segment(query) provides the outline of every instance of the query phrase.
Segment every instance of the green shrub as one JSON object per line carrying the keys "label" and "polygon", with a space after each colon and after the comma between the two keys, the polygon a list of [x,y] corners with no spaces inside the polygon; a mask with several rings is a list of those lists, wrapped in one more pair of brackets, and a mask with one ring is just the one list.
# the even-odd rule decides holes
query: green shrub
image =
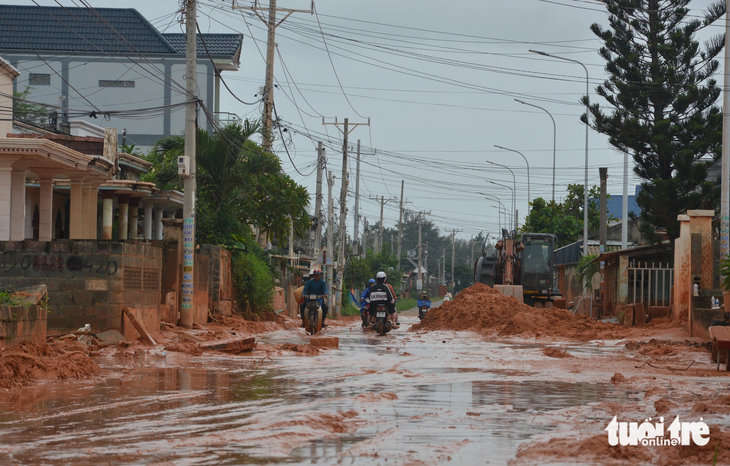
{"label": "green shrub", "polygon": [[730,292],[730,257],[726,257],[720,261],[719,272],[721,279],[721,288],[726,292]]}
{"label": "green shrub", "polygon": [[273,312],[273,293],[275,284],[273,275],[267,262],[253,252],[237,252],[233,257],[233,278],[236,291],[236,298],[240,312],[248,317],[257,316],[262,317]]}
{"label": "green shrub", "polygon": [[343,304],[341,312],[342,316],[351,316],[360,315],[360,312],[358,308],[354,306],[350,300],[349,300]]}
{"label": "green shrub", "polygon": [[6,288],[0,288],[0,305],[18,306],[21,305],[21,301],[14,297],[15,290],[11,287]]}
{"label": "green shrub", "polygon": [[396,303],[396,310],[400,312],[406,310],[411,309],[417,306],[417,300],[415,299],[410,298],[408,299],[399,299]]}

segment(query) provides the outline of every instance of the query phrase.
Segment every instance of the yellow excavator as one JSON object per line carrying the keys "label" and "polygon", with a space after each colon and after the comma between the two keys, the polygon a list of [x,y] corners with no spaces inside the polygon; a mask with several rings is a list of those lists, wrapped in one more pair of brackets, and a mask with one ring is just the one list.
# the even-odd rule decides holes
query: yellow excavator
{"label": "yellow excavator", "polygon": [[553,299],[561,295],[557,289],[556,276],[554,269],[554,250],[555,238],[553,234],[539,233],[524,233],[518,241],[516,233],[511,234],[504,228],[501,239],[497,241],[494,254],[487,254],[485,250],[476,262],[474,268],[475,283],[480,282],[496,289],[508,296],[513,296],[519,301],[535,307],[552,307]]}

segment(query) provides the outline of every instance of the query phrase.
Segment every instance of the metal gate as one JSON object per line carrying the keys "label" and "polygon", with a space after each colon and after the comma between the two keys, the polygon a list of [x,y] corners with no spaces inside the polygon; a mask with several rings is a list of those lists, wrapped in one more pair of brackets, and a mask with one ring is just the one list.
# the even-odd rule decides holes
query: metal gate
{"label": "metal gate", "polygon": [[645,308],[663,306],[661,307],[669,306],[671,289],[673,284],[674,274],[673,266],[668,263],[642,262],[631,261],[628,268],[629,288],[628,298],[634,303],[643,303]]}

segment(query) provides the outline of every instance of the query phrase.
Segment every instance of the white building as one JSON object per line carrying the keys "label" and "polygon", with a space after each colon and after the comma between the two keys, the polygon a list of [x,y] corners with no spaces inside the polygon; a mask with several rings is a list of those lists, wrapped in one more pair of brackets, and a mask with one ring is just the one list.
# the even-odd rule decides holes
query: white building
{"label": "white building", "polygon": [[[146,150],[163,137],[182,133],[184,128],[184,102],[189,99],[185,90],[185,34],[162,34],[134,9],[52,7],[0,5],[0,55],[21,73],[13,84],[13,92],[30,91],[26,99],[38,103],[61,107],[60,112],[45,122],[69,134],[72,120],[85,120],[96,126],[119,128],[120,144],[126,128],[126,143]],[[204,34],[197,39],[198,66],[197,71],[198,96],[209,110],[219,115],[219,72],[238,70],[243,38],[242,34]],[[199,117],[199,127],[211,130],[202,110]],[[226,114],[220,120],[229,121],[230,115]]]}

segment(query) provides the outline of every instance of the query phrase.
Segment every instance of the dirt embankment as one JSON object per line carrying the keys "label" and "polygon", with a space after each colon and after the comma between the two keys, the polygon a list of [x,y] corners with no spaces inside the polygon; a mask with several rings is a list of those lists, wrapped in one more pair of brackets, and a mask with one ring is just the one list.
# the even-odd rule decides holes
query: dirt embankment
{"label": "dirt embankment", "polygon": [[10,348],[5,348],[0,351],[0,388],[7,389],[29,385],[36,382],[50,380],[79,379],[97,375],[101,372],[100,366],[90,359],[89,355],[90,347],[72,342],[59,342],[47,344],[36,344],[25,342]]}
{"label": "dirt embankment", "polygon": [[[599,321],[561,309],[539,309],[520,303],[516,299],[507,296],[484,284],[479,283],[462,291],[453,301],[445,302],[438,308],[426,314],[422,322],[412,327],[411,331],[432,331],[437,330],[470,331],[484,334],[495,333],[501,336],[507,336],[525,333],[538,337],[547,336],[579,340],[610,339],[625,338],[630,333],[630,329],[619,325]],[[666,319],[659,319],[648,326],[657,327],[673,326]]]}

